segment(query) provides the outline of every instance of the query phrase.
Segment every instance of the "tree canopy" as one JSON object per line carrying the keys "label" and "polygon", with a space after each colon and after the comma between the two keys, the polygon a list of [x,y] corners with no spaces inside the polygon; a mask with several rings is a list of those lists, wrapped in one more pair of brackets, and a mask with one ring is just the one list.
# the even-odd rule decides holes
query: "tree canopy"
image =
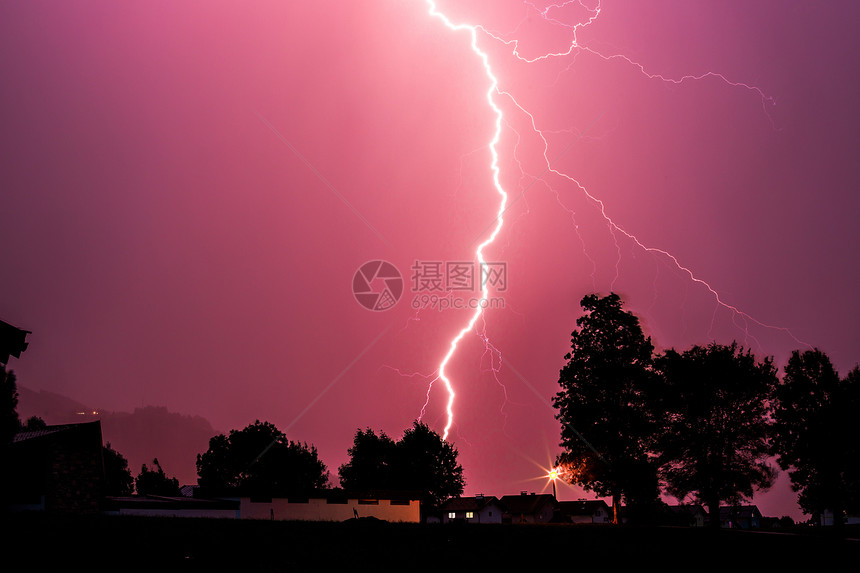
{"label": "tree canopy", "polygon": [[415,422],[412,427],[405,431],[402,438],[396,442],[383,432],[378,435],[371,429],[357,430],[354,439],[353,447],[349,449],[350,460],[338,469],[342,488],[353,490],[386,489],[421,492],[424,497],[421,502],[435,506],[450,497],[462,494],[465,485],[462,466],[457,461],[458,453],[455,447],[447,442],[423,423]]}
{"label": "tree canopy", "polygon": [[860,510],[860,430],[855,417],[860,409],[860,369],[855,367],[845,379],[840,379],[828,356],[817,349],[802,352],[794,351],[784,369],[785,375],[777,388],[774,412],[776,423],[776,435],[775,450],[780,467],[788,471],[794,489],[798,494],[798,503],[804,512],[813,514],[829,510],[834,513],[836,525],[841,525],[844,510]]}
{"label": "tree canopy", "polygon": [[109,441],[103,447],[103,456],[105,472],[105,495],[112,496],[132,495],[134,480],[128,466],[128,462],[122,454],[112,448]]}
{"label": "tree canopy", "polygon": [[135,490],[138,495],[178,496],[180,493],[180,486],[178,480],[174,477],[167,476],[156,457],[152,462],[152,469],[148,468],[146,464],[142,465],[141,471],[135,479]]}
{"label": "tree canopy", "polygon": [[271,423],[258,421],[241,430],[231,430],[229,435],[220,434],[211,438],[206,452],[197,456],[198,483],[202,491],[211,495],[220,495],[231,493],[253,496],[276,496],[305,495],[315,489],[327,487],[329,475],[325,465],[319,458],[315,447],[289,440]]}
{"label": "tree canopy", "polygon": [[664,424],[659,441],[661,472],[669,493],[681,500],[691,493],[696,500],[708,506],[711,526],[719,527],[719,508],[721,500],[734,504],[752,497],[753,491],[770,488],[777,472],[766,462],[770,451],[771,423],[769,419],[769,401],[777,381],[776,370],[770,358],[758,362],[752,353],[733,343],[727,346],[713,343],[705,347],[696,345],[681,354],[671,349],[656,361],[666,381],[661,400]]}
{"label": "tree canopy", "polygon": [[357,430],[354,437],[353,445],[348,451],[350,460],[339,467],[338,472],[341,486],[347,489],[358,491],[376,489],[398,489],[397,443],[383,432],[378,435],[370,427],[365,430]]}
{"label": "tree canopy", "polygon": [[650,338],[645,336],[636,315],[624,310],[619,295],[613,293],[604,297],[593,294],[584,297],[580,303],[586,313],[577,320],[578,329],[571,333],[571,351],[563,357],[567,362],[559,373],[560,390],[552,400],[558,411],[556,417],[561,423],[561,445],[564,450],[557,461],[564,469],[563,475],[565,479],[601,496],[612,496],[616,522],[617,509],[622,498],[632,504],[647,504],[656,500],[659,492],[655,466],[648,453],[657,427],[651,399],[658,379],[652,363],[653,347]]}

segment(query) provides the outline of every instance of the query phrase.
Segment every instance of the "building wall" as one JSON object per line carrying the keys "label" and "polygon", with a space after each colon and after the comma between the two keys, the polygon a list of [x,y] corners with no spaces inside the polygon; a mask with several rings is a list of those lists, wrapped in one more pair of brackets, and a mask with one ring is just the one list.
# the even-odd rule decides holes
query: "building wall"
{"label": "building wall", "polygon": [[572,523],[577,524],[587,524],[594,523],[598,522],[594,516],[584,515],[575,515],[570,517]]}
{"label": "building wall", "polygon": [[[458,510],[454,512],[444,511],[442,517],[442,523],[449,523],[459,521],[464,521],[468,523],[502,523],[502,518],[503,512],[501,508],[497,506],[492,505],[483,507],[480,511],[473,511],[473,518],[467,518],[467,511],[462,510]],[[450,513],[455,513],[454,517],[449,516]]]}
{"label": "building wall", "polygon": [[133,508],[121,508],[115,511],[107,511],[103,513],[114,515],[129,515],[159,517],[184,517],[223,518],[239,519],[239,510],[220,509],[177,509]]}
{"label": "building wall", "polygon": [[302,502],[291,502],[284,498],[275,498],[268,501],[252,502],[250,498],[244,497],[240,501],[240,517],[244,519],[264,519],[318,521],[344,521],[354,518],[356,514],[361,518],[370,517],[392,522],[409,522],[418,523],[420,519],[420,504],[418,500],[411,500],[404,506],[386,499],[370,500],[349,499],[346,503],[332,503],[325,499],[312,498]]}
{"label": "building wall", "polygon": [[534,513],[519,513],[511,512],[511,523],[550,523],[553,516],[553,507],[546,505],[538,511]]}
{"label": "building wall", "polygon": [[21,510],[25,509],[72,513],[96,513],[100,511],[104,480],[104,472],[100,421],[90,423],[53,426],[35,433],[22,432],[8,450],[9,454],[8,465],[11,470],[7,487],[10,492],[9,503],[11,508]]}

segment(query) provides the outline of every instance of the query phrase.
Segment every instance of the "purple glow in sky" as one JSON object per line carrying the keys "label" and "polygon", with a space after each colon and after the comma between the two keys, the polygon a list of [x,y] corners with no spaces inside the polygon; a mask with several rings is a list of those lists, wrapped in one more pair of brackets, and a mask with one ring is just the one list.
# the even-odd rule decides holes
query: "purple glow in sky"
{"label": "purple glow in sky", "polygon": [[[22,386],[58,392],[97,408],[122,411],[149,404],[206,417],[221,432],[265,418],[294,439],[314,443],[333,474],[345,460],[355,429],[369,426],[397,437],[419,416],[441,434],[447,423],[445,385],[429,386],[452,340],[473,314],[472,309],[414,310],[413,270],[415,262],[469,262],[493,230],[500,204],[490,163],[497,116],[488,102],[489,79],[467,31],[451,31],[419,1],[320,2],[6,2],[0,8],[0,243],[3,249],[0,318],[32,332],[28,351],[11,364]],[[558,426],[550,404],[584,294],[614,290],[639,317],[658,349],[736,340],[783,366],[790,352],[813,344],[828,353],[843,375],[859,361],[860,273],[857,266],[860,68],[859,6],[853,2],[737,1],[600,2],[565,3],[475,0],[437,3],[450,22],[481,26],[475,38],[499,84],[491,97],[502,115],[497,146],[500,185],[509,195],[502,228],[484,256],[507,266],[501,307],[488,309],[463,338],[445,370],[457,392],[450,435],[466,471],[468,493],[506,494],[549,487],[544,477],[558,449]],[[374,313],[358,304],[352,291],[354,273],[363,263],[388,260],[402,272],[405,290],[395,307]],[[785,481],[756,501],[765,514],[800,516]],[[581,495],[559,483],[562,500]],[[193,475],[194,451],[187,468],[167,471]]]}

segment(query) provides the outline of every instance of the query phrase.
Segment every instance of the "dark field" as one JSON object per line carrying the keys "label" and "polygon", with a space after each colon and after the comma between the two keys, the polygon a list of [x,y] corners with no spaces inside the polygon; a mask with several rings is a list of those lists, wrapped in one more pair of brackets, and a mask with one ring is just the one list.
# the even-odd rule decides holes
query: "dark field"
{"label": "dark field", "polygon": [[[832,536],[832,532],[805,528],[795,535],[737,531],[712,532],[692,529],[562,525],[446,525],[392,524],[381,522],[311,523],[175,518],[154,518],[23,514],[5,518],[3,541],[6,562],[17,564],[16,570],[41,571],[50,569],[97,571],[323,571],[343,570],[382,571],[548,570],[579,571],[601,567],[633,569],[656,566],[664,570],[712,570],[716,567],[737,570],[792,570],[808,565],[853,569],[860,554],[860,542]],[[860,537],[860,531],[848,528],[848,537]]]}

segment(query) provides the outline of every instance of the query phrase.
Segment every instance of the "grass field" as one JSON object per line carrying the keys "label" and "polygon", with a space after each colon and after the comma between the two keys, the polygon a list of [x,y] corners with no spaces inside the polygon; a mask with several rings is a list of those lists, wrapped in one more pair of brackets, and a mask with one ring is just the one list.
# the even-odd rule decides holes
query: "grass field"
{"label": "grass field", "polygon": [[[860,553],[860,541],[834,537],[831,531],[807,528],[794,535],[738,531],[707,531],[690,529],[565,525],[433,525],[354,521],[339,523],[253,521],[249,520],[21,514],[6,517],[3,539],[7,563],[22,563],[15,570],[85,569],[91,571],[426,571],[505,571],[524,570],[579,571],[605,567],[633,570],[643,567],[676,570],[795,570],[804,565],[854,570]],[[847,537],[860,537],[860,530],[847,529]]]}

